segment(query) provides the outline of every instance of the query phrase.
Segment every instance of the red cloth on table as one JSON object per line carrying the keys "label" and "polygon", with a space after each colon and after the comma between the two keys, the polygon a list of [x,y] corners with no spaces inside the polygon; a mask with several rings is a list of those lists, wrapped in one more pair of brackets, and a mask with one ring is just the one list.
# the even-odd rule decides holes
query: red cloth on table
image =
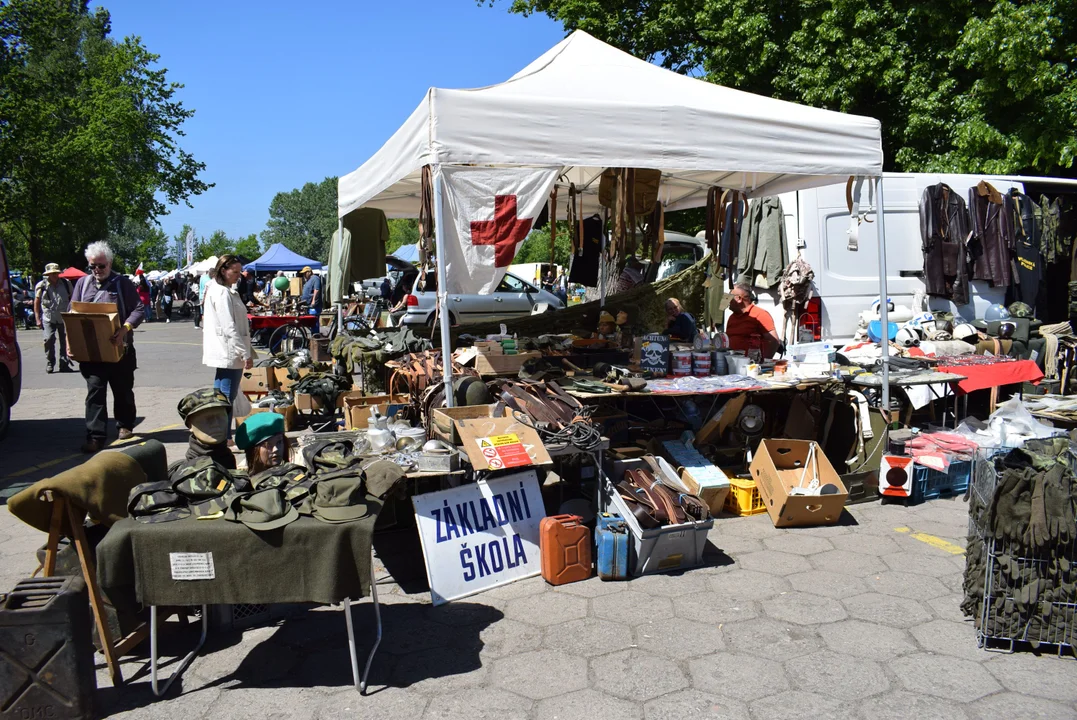
{"label": "red cloth on table", "polygon": [[1037,382],[1044,377],[1042,372],[1032,360],[1020,360],[1012,362],[1002,362],[986,365],[956,366],[938,366],[938,371],[962,375],[968,379],[958,382],[958,388],[964,393],[1001,386],[1025,382]]}

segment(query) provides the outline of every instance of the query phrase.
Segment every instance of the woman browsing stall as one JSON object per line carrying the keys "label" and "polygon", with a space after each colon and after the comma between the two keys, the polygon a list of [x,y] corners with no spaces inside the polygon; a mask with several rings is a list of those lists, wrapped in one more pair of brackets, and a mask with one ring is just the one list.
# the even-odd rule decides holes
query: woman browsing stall
{"label": "woman browsing stall", "polygon": [[[252,368],[255,357],[245,305],[234,287],[240,276],[242,269],[241,263],[235,255],[225,254],[219,259],[205,293],[204,306],[203,364],[216,369],[214,387],[226,395],[230,404],[234,402],[238,393],[243,370]],[[229,410],[229,427],[232,419],[230,405]]]}

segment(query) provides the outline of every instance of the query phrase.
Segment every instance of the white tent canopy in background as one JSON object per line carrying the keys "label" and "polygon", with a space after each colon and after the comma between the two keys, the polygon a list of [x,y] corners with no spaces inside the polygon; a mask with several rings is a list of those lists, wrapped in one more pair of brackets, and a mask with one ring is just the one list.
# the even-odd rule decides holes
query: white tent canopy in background
{"label": "white tent canopy in background", "polygon": [[666,70],[611,47],[578,30],[504,83],[474,90],[430,89],[420,105],[382,148],[357,170],[339,179],[338,214],[342,217],[362,206],[382,209],[389,217],[414,217],[418,215],[421,167],[428,164],[555,165],[565,166],[568,180],[597,194],[596,176],[606,167],[659,168],[663,173],[662,201],[668,210],[703,206],[708,186],[745,189],[750,196],[761,196],[829,183],[852,175],[877,177],[882,171],[881,129],[878,120],[809,107],[734,90]]}

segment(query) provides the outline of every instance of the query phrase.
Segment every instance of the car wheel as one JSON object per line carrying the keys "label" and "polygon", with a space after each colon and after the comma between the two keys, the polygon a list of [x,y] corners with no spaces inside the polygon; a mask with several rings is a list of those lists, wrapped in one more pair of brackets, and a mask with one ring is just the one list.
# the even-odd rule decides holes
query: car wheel
{"label": "car wheel", "polygon": [[4,383],[0,381],[0,440],[3,440],[7,433],[10,425],[10,421],[11,403],[8,389]]}
{"label": "car wheel", "polygon": [[[428,316],[426,326],[434,328],[435,324],[435,319],[437,315],[436,313],[432,313]],[[450,325],[453,326],[457,324],[455,316],[450,312],[449,315]]]}

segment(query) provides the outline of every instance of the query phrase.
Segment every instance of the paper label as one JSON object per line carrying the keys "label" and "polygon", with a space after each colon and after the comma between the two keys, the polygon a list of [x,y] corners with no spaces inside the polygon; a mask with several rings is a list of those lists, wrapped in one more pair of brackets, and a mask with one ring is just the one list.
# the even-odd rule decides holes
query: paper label
{"label": "paper label", "polygon": [[172,579],[180,581],[191,580],[215,580],[215,572],[212,552],[204,553],[169,553]]}
{"label": "paper label", "polygon": [[530,457],[519,438],[517,434],[506,434],[479,438],[476,440],[489,469],[499,469],[532,465]]}

